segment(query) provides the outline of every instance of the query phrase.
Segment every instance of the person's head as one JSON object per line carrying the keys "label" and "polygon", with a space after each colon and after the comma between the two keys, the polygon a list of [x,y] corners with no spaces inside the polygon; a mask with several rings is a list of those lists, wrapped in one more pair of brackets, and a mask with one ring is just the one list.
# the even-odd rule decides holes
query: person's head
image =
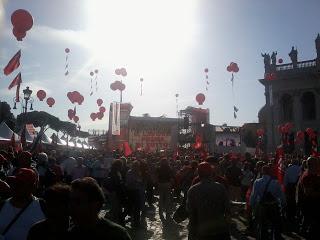
{"label": "person's head", "polygon": [[211,177],[213,173],[213,169],[209,163],[207,162],[203,162],[198,165],[198,173],[199,177],[202,181],[202,179],[207,179]]}
{"label": "person's head", "polygon": [[13,197],[20,198],[27,198],[31,196],[32,194],[36,189],[38,180],[37,175],[32,169],[26,168],[22,168],[18,169],[14,176],[12,176],[8,177],[8,181],[10,186],[11,186]]}
{"label": "person's head", "polygon": [[56,159],[53,157],[49,157],[48,161],[48,165],[51,167],[55,165],[56,163]]}
{"label": "person's head", "polygon": [[195,170],[196,170],[198,166],[198,162],[194,160],[194,161],[191,162],[191,168]]}
{"label": "person's head", "polygon": [[122,170],[122,165],[123,167],[122,161],[118,159],[117,159],[113,161],[111,167],[111,171],[113,171],[117,172]]}
{"label": "person's head", "polygon": [[19,153],[17,157],[17,167],[20,168],[29,168],[31,164],[32,154],[29,152],[27,151],[23,151]]}
{"label": "person's head", "polygon": [[262,174],[265,175],[272,176],[272,173],[271,169],[269,165],[264,165],[262,168]]}
{"label": "person's head", "polygon": [[44,199],[46,204],[45,213],[46,217],[49,219],[58,220],[56,221],[62,220],[68,218],[69,214],[69,206],[70,190],[71,192],[70,186],[61,184],[57,184],[50,187],[45,191],[44,195]]}
{"label": "person's head", "polygon": [[140,162],[136,160],[132,162],[132,166],[131,167],[133,171],[138,172],[140,171]]}
{"label": "person's head", "polygon": [[84,159],[81,157],[79,157],[76,159],[77,163],[78,166],[82,166]]}
{"label": "person's head", "polygon": [[37,155],[37,160],[38,164],[44,166],[42,165],[47,165],[48,161],[48,157],[46,153],[42,152]]}
{"label": "person's head", "polygon": [[291,160],[291,164],[294,165],[299,165],[299,160],[296,158],[295,158]]}
{"label": "person's head", "polygon": [[85,225],[89,221],[93,219],[98,217],[98,214],[102,206],[105,201],[105,198],[102,190],[94,179],[89,177],[84,178],[75,180],[71,183],[70,206],[70,212],[75,224],[81,225]]}
{"label": "person's head", "polygon": [[319,159],[314,157],[309,157],[307,160],[307,168],[310,173],[317,173],[319,170]]}
{"label": "person's head", "polygon": [[163,166],[168,166],[169,164],[168,159],[166,158],[161,158],[160,165]]}

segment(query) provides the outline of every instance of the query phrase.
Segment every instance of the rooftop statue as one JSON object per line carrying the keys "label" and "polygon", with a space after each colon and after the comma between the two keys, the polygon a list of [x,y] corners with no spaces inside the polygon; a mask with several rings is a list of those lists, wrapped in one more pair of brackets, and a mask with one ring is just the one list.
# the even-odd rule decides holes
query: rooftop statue
{"label": "rooftop statue", "polygon": [[270,72],[270,68],[271,62],[270,55],[265,53],[263,55],[261,52],[261,56],[264,58],[265,72]]}
{"label": "rooftop statue", "polygon": [[289,57],[290,57],[293,64],[294,69],[297,65],[298,59],[297,60],[298,52],[296,48],[295,50],[293,46],[290,53],[289,52]]}

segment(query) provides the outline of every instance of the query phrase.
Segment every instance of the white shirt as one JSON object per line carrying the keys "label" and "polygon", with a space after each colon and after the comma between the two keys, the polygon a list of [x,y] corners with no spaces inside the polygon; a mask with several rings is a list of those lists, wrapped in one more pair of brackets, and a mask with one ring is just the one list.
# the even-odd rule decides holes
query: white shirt
{"label": "white shirt", "polygon": [[[40,221],[45,219],[44,213],[42,212],[40,204],[38,199],[34,197],[32,203],[28,206],[11,227],[4,236],[6,240],[26,240],[29,231],[32,225]],[[10,202],[11,198],[6,200],[0,212],[0,233],[2,233],[8,225],[20,211],[21,209],[13,206]]]}

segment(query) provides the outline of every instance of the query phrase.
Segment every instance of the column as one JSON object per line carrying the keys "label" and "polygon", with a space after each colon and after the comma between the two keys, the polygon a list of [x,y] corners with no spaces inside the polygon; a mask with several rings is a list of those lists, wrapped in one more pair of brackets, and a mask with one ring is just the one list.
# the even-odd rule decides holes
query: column
{"label": "column", "polygon": [[292,93],[293,99],[293,110],[294,124],[295,128],[297,131],[301,129],[302,127],[302,107],[300,99],[301,97],[301,91],[296,91]]}

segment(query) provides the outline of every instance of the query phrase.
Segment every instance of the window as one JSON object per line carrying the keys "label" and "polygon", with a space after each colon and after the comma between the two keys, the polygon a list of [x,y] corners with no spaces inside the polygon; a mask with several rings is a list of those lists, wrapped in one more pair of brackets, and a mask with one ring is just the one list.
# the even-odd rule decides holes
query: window
{"label": "window", "polygon": [[292,97],[288,94],[284,94],[281,99],[281,105],[282,115],[283,121],[292,121],[293,117],[293,102]]}
{"label": "window", "polygon": [[302,95],[301,99],[302,109],[302,114],[303,120],[314,120],[316,117],[316,108],[315,97],[313,93],[311,92],[306,92]]}

